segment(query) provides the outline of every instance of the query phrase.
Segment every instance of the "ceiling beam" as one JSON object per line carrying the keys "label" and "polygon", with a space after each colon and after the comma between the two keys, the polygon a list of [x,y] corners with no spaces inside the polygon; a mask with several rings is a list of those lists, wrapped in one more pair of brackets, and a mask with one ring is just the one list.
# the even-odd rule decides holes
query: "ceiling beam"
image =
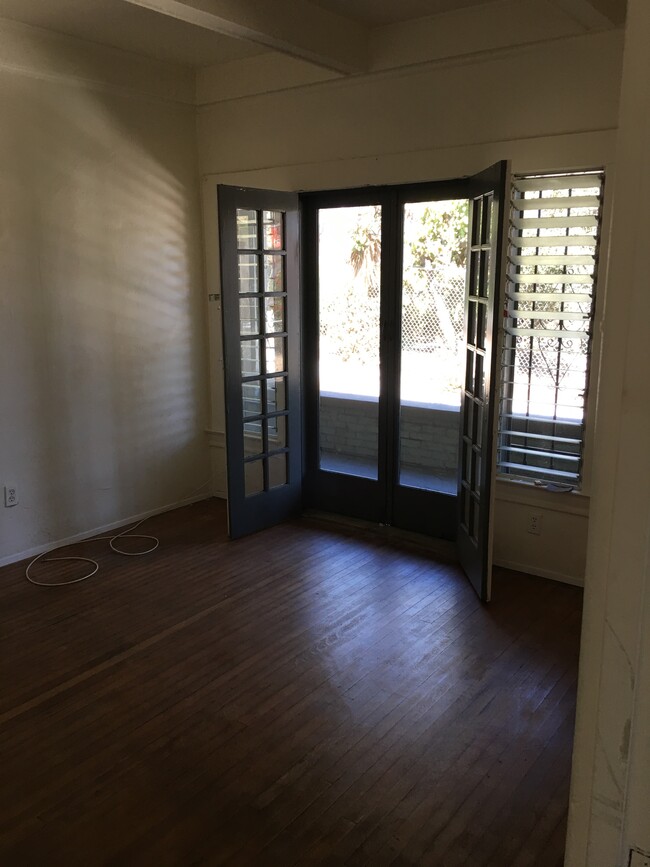
{"label": "ceiling beam", "polygon": [[124,1],[230,37],[246,40],[341,73],[361,72],[367,69],[369,61],[368,31],[359,23],[306,2],[295,3],[290,0],[180,0],[124,0]]}
{"label": "ceiling beam", "polygon": [[627,0],[553,0],[554,4],[572,17],[589,30],[608,28],[621,26],[625,19]]}

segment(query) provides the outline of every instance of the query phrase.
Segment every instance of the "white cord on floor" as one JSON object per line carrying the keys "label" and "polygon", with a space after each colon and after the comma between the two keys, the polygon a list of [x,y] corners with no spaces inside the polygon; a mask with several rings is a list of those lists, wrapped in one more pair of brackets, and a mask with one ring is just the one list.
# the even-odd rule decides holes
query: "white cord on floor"
{"label": "white cord on floor", "polygon": [[[29,582],[37,586],[48,587],[66,586],[86,580],[96,574],[100,568],[98,562],[90,558],[76,556],[52,557],[46,556],[59,549],[55,548],[44,552],[35,557],[26,567],[25,576]],[[85,544],[89,542],[108,541],[110,548],[115,552],[124,556],[142,556],[152,553],[160,544],[158,537],[142,534],[134,534],[133,530],[137,529],[145,521],[154,515],[142,519],[129,528],[126,528],[119,533],[110,536],[94,537],[74,544]],[[94,568],[86,574],[78,578],[56,582],[41,582],[31,577],[30,570],[40,559],[44,562],[67,561],[80,561],[90,563]],[[122,538],[133,538],[148,539],[154,543],[144,551],[130,552],[122,550],[115,545],[116,540]],[[190,498],[210,485],[206,482],[189,494]]]}
{"label": "white cord on floor", "polygon": [[[34,558],[28,565],[25,572],[25,576],[29,582],[35,585],[45,587],[66,586],[86,580],[96,574],[100,568],[98,562],[90,558],[77,556],[51,557],[45,556],[51,552],[46,551]],[[117,553],[126,556],[143,556],[156,550],[160,543],[158,537],[141,534],[135,534],[131,532],[141,525],[148,518],[145,518],[120,532],[111,536],[95,537],[75,544],[85,544],[89,542],[108,541],[110,548]],[[40,559],[44,562],[67,561],[80,561],[92,564],[93,568],[87,573],[80,577],[64,581],[57,581],[42,582],[31,577],[30,570]],[[133,538],[148,539],[154,543],[144,551],[130,552],[117,548],[115,542],[121,538]]]}

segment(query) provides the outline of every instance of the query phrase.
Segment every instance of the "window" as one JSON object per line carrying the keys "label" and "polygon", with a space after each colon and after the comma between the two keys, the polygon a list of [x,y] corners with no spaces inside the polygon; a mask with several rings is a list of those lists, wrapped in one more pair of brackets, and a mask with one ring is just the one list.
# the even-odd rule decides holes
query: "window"
{"label": "window", "polygon": [[516,176],[513,183],[502,363],[502,373],[497,466],[500,474],[515,478],[533,480],[561,489],[580,487],[582,475],[585,411],[588,382],[601,211],[603,178],[601,171],[539,176]]}

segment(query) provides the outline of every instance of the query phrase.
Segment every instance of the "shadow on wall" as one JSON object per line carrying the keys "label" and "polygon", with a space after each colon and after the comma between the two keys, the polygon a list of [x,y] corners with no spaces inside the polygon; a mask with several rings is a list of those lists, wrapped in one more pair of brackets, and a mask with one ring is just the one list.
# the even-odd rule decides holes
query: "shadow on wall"
{"label": "shadow on wall", "polygon": [[193,110],[147,98],[117,95],[71,84],[0,72],[0,112],[4,121],[0,135],[0,250],[3,262],[1,308],[3,386],[0,395],[2,467],[20,491],[21,504],[0,530],[0,557],[189,497],[209,478],[208,455],[203,430],[207,416],[206,354],[201,285],[199,211]]}

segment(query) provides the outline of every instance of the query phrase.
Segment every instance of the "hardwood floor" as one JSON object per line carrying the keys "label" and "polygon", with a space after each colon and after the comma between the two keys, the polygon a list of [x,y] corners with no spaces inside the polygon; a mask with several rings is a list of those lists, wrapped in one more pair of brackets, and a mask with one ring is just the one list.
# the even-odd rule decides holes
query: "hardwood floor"
{"label": "hardwood floor", "polygon": [[24,581],[24,564],[0,569],[0,864],[13,867],[49,865],[283,865],[430,865],[434,867],[560,867],[563,858],[581,609],[579,589],[504,571],[496,571],[494,601],[483,607],[455,564],[436,562],[425,551],[309,520],[294,521],[239,542],[226,541],[224,503],[212,500],[150,519],[143,530],[161,536],[160,549],[142,559],[119,558],[100,543],[83,543],[101,563],[101,573],[86,582],[59,589],[40,589]]}

